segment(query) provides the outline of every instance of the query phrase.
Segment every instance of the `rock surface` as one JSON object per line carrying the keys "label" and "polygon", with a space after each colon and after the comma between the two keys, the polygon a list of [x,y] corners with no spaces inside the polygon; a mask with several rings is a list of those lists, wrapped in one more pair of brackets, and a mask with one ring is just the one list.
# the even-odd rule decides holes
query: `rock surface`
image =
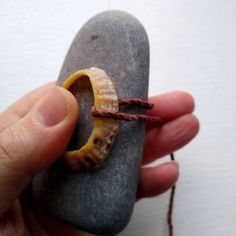
{"label": "rock surface", "polygon": [[[101,235],[113,235],[121,231],[127,224],[131,216],[135,202],[144,139],[145,123],[137,121],[129,122],[122,121],[120,131],[108,158],[100,167],[80,172],[73,172],[60,164],[56,164],[36,176],[33,182],[33,191],[35,200],[38,205],[50,214],[82,230]],[[107,11],[94,17],[83,26],[72,43],[59,76],[58,82],[60,86],[64,80],[75,71],[86,68],[97,67],[103,69],[113,80],[119,98],[137,98],[146,99],[148,92],[149,60],[149,45],[146,33],[141,24],[132,16],[126,13],[117,11]],[[68,149],[78,148],[85,142],[91,132],[92,120],[89,110],[92,104],[92,96],[91,91],[83,91],[77,96],[81,110],[79,123]],[[132,109],[127,107],[122,110],[131,113],[144,112],[138,108]]]}

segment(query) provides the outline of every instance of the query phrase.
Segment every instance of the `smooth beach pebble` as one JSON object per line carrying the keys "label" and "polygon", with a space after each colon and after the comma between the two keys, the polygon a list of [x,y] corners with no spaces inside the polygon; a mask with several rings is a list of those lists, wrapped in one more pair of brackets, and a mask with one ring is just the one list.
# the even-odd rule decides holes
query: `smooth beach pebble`
{"label": "smooth beach pebble", "polygon": [[[114,235],[121,231],[127,224],[131,216],[136,199],[136,194],[143,148],[145,125],[144,121],[121,121],[118,135],[115,140],[110,153],[106,160],[100,165],[87,170],[77,171],[72,171],[65,166],[57,163],[36,176],[33,182],[33,190],[34,198],[39,207],[55,217],[82,230],[101,235]],[[149,45],[147,36],[143,27],[137,19],[127,13],[116,11],[108,11],[97,15],[88,21],[81,29],[75,38],[67,54],[58,79],[58,85],[62,85],[65,80],[73,73],[79,70],[93,67],[102,68],[112,80],[117,93],[118,98],[132,98],[147,99],[148,93],[149,61]],[[78,101],[80,112],[79,122],[69,145],[68,150],[78,149],[85,144],[92,130],[93,119],[90,111],[93,104],[93,95],[90,83],[82,83],[73,90]],[[144,113],[141,108],[124,106],[121,111],[129,113]]]}

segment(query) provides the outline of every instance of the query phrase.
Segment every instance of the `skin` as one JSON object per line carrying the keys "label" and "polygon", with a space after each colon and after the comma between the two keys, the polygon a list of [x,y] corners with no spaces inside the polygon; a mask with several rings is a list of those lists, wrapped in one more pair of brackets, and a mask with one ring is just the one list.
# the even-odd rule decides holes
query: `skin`
{"label": "skin", "polygon": [[[5,236],[51,235],[60,236],[64,235],[79,236],[83,233],[57,220],[51,218],[45,215],[36,208],[32,203],[30,195],[30,184],[34,176],[41,170],[46,168],[58,158],[59,158],[64,151],[69,141],[74,128],[76,124],[79,112],[77,104],[73,96],[67,91],[61,88],[55,86],[54,82],[45,85],[27,94],[7,109],[0,114],[0,225],[0,235]],[[143,165],[141,168],[137,198],[138,199],[156,196],[170,189],[177,180],[179,173],[179,166],[177,162],[172,161],[153,167],[144,166],[166,155],[177,150],[187,144],[197,133],[199,129],[199,123],[196,117],[192,113],[194,109],[194,102],[192,96],[184,92],[180,92],[176,91],[156,96],[150,98],[150,102],[155,104],[154,108],[149,112],[149,115],[159,116],[168,121],[161,127],[156,127],[151,124],[147,124],[147,129],[146,133],[143,157]]]}

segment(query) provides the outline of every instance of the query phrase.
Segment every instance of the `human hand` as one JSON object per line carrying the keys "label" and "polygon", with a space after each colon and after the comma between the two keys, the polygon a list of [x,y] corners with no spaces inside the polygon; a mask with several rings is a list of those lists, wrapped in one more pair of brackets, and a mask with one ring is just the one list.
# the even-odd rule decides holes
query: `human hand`
{"label": "human hand", "polygon": [[[54,83],[50,83],[35,90],[22,98],[6,110],[0,114],[0,230],[0,235],[4,236],[27,235],[58,235],[56,236],[65,235],[76,236],[81,235],[81,232],[57,220],[51,218],[36,211],[34,207],[26,206],[19,198],[22,193],[30,183],[33,177],[40,171],[46,168],[58,158],[59,158],[64,151],[68,143],[76,123],[78,115],[78,107],[76,101],[69,92],[61,88],[55,87]],[[154,103],[155,107],[148,114],[159,116],[168,121],[166,124],[158,128],[152,127],[148,123],[145,141],[143,165],[149,163],[163,156],[180,148],[192,139],[197,133],[199,126],[197,119],[191,114],[193,110],[194,106],[191,96],[185,93],[178,92],[174,92],[150,98],[150,102]],[[140,177],[139,187],[137,198],[149,197],[157,195],[167,190],[174,184],[178,176],[178,166],[174,161],[151,168],[146,168],[142,167]]]}

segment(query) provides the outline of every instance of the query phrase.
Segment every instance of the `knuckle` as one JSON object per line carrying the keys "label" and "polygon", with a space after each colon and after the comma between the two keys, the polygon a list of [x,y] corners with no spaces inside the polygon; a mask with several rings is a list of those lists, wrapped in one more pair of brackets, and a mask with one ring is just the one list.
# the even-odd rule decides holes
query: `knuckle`
{"label": "knuckle", "polygon": [[13,130],[11,127],[7,129],[7,131],[0,134],[0,159],[13,159],[17,158],[22,151],[26,148],[24,143],[23,141],[25,136],[23,130]]}

